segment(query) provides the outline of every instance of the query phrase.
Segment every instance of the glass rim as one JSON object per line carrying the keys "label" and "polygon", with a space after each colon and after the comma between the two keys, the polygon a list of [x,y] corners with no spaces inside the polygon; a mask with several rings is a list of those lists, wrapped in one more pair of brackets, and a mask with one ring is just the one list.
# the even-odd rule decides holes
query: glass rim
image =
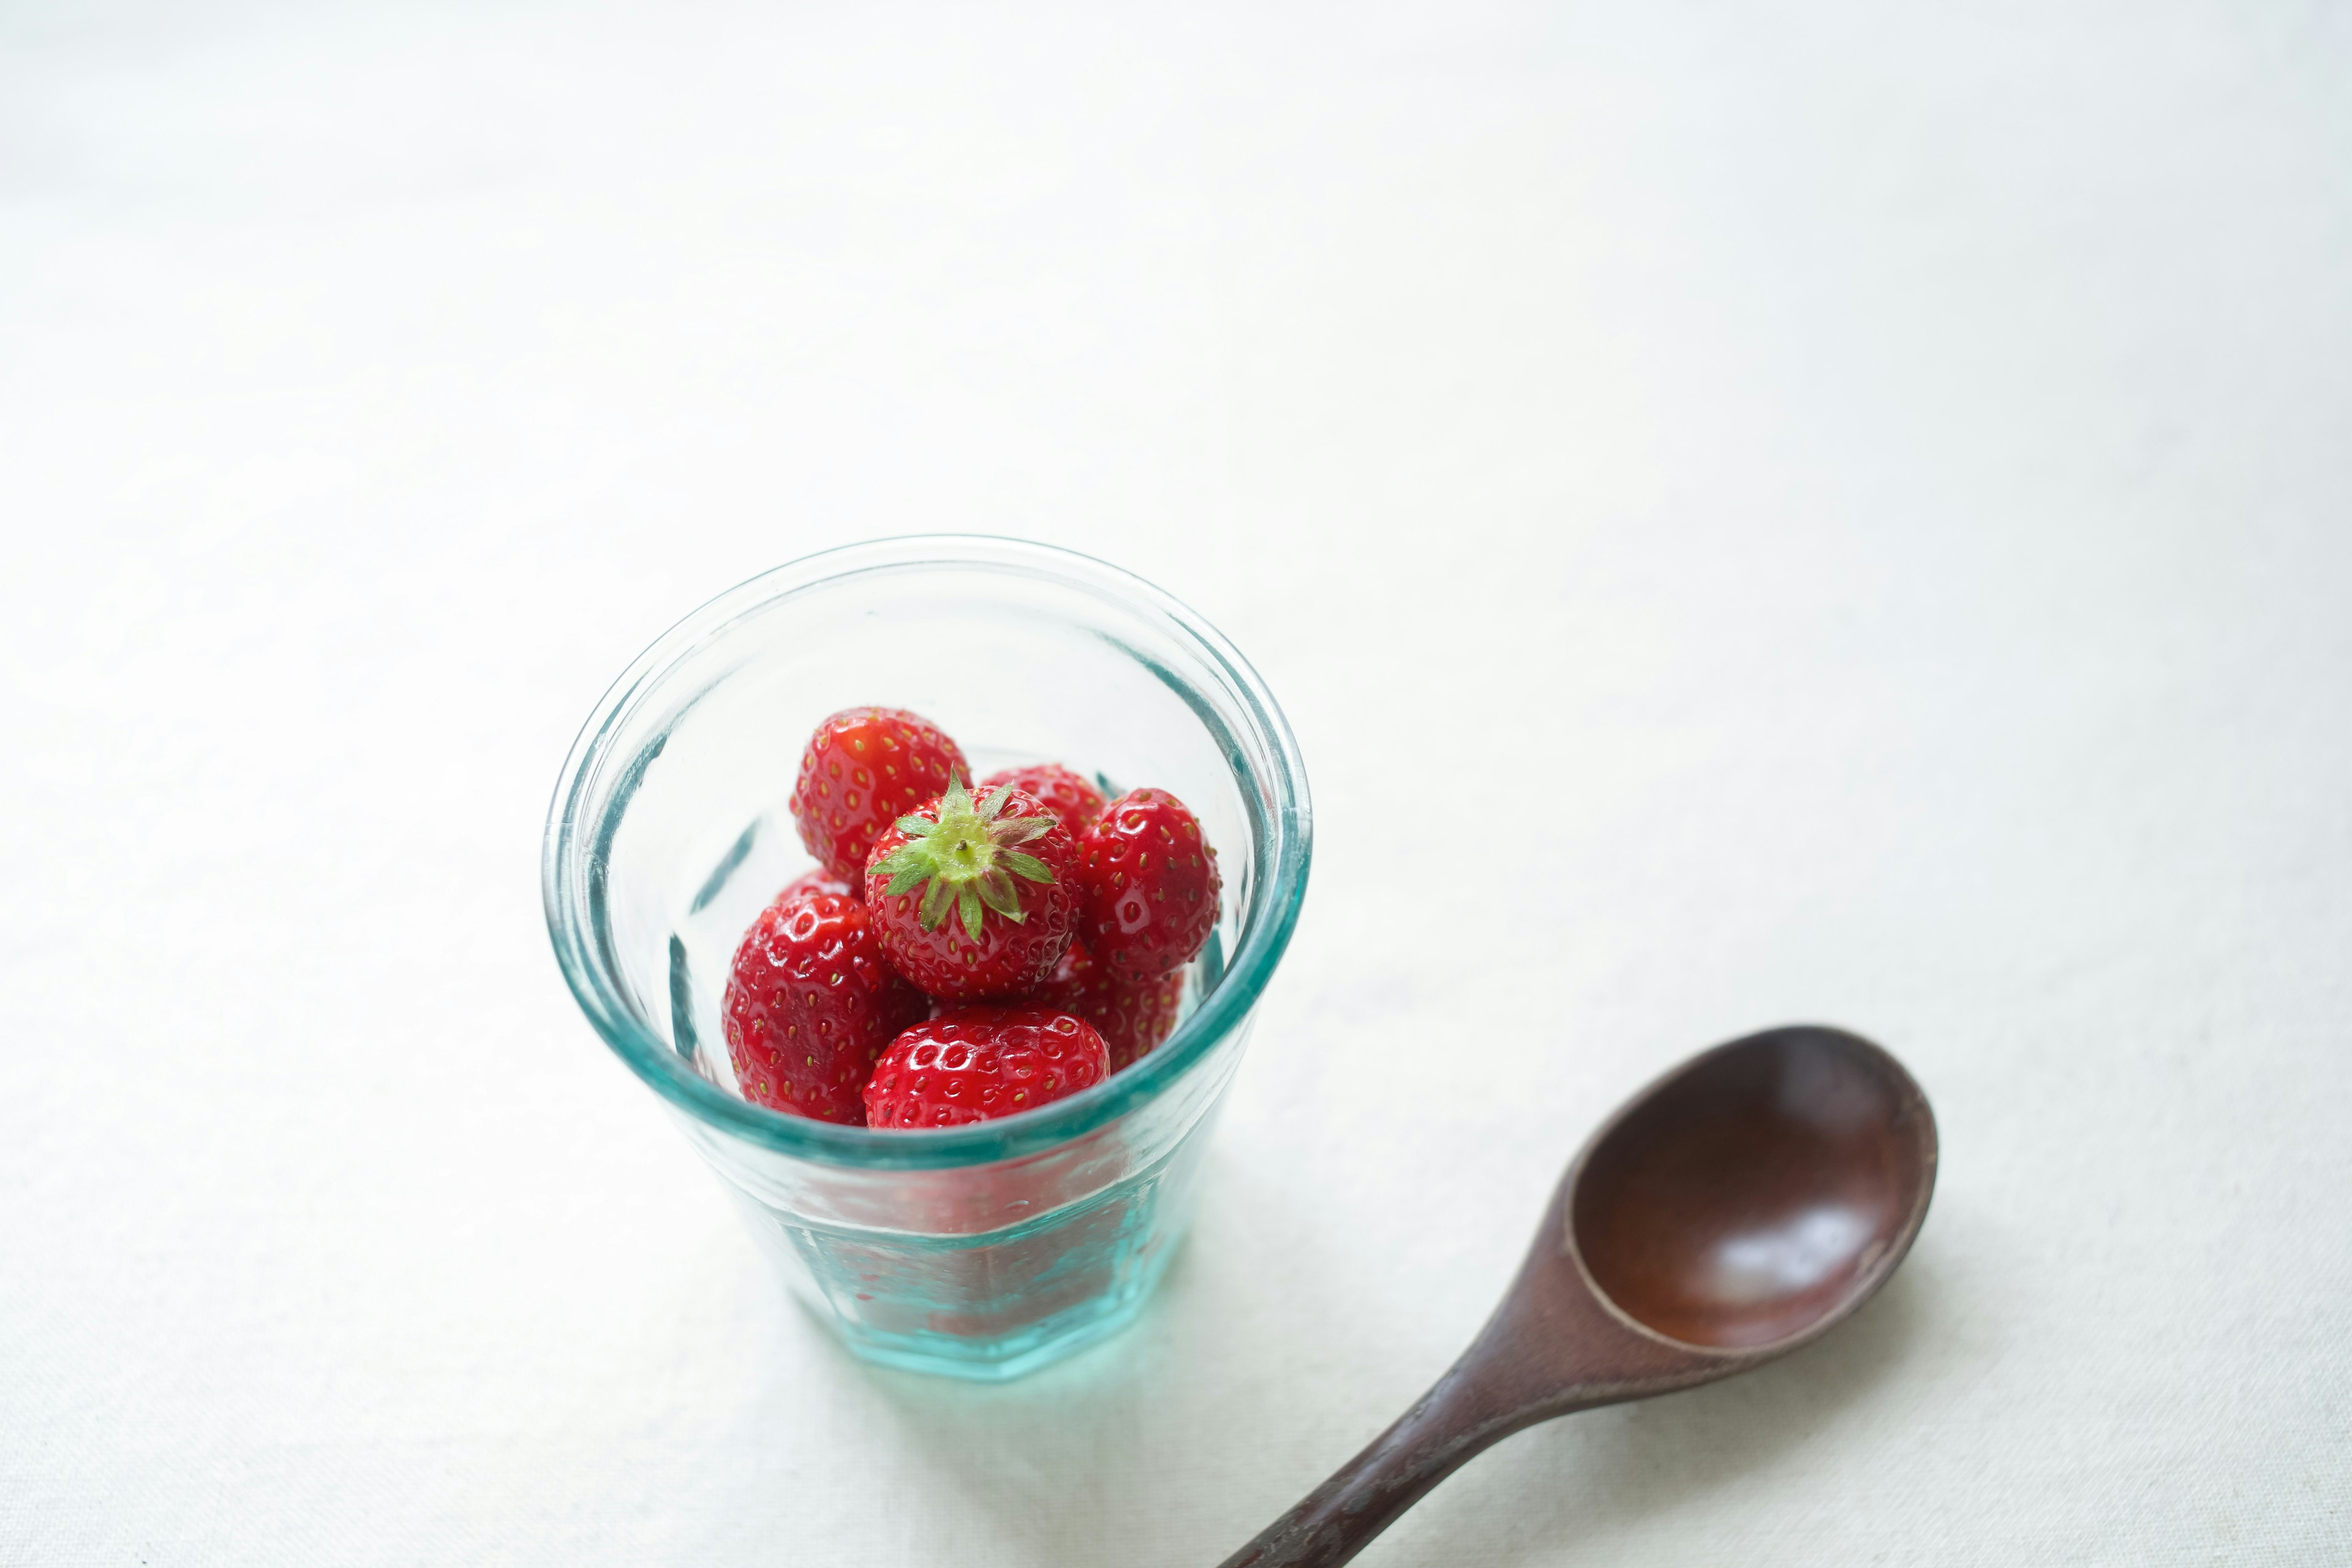
{"label": "glass rim", "polygon": [[[1044,1152],[1074,1142],[1158,1097],[1245,1020],[1286,949],[1302,904],[1311,857],[1311,812],[1302,761],[1286,719],[1254,668],[1213,626],[1173,596],[1132,574],[1081,552],[1031,542],[983,534],[919,534],[873,540],[813,553],[772,568],[717,595],[666,630],[604,691],[573,742],[553,792],[542,843],[541,893],[556,959],[575,1001],[607,1045],[641,1080],[692,1121],[762,1149],[829,1165],[873,1169],[935,1169],[982,1164]],[[1024,570],[1150,616],[1205,658],[1240,706],[1242,721],[1267,754],[1265,858],[1238,947],[1215,986],[1167,1042],[1101,1085],[1036,1110],[962,1127],[913,1131],[857,1128],[777,1112],[730,1094],[695,1071],[639,1020],[596,952],[602,878],[594,872],[611,819],[625,803],[626,779],[614,786],[599,818],[582,815],[613,766],[641,768],[651,760],[619,756],[616,736],[669,670],[746,616],[825,583],[885,568],[925,565]],[[1225,761],[1241,778],[1245,812],[1257,816],[1254,766],[1230,747]]]}

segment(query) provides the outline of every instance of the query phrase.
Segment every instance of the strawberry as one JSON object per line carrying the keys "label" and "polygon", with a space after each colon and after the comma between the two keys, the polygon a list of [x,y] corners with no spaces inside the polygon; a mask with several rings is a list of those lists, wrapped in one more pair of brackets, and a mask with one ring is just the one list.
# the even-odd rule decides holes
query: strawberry
{"label": "strawberry", "polygon": [[959,1008],[908,1028],[888,1045],[863,1093],[867,1123],[877,1129],[948,1127],[1019,1113],[1066,1097],[1102,1081],[1108,1074],[1106,1046],[1100,1035],[1083,1019],[1042,1008],[979,1006]]}
{"label": "strawberry", "polygon": [[795,893],[789,889],[757,917],[734,955],[722,1004],[723,1030],[737,1080],[747,1099],[772,1109],[855,1126],[865,1120],[860,1093],[882,1051],[897,1033],[925,1015],[929,1004],[884,959],[867,909],[853,898],[832,892]]}
{"label": "strawberry", "polygon": [[1180,970],[1138,981],[1124,979],[1096,962],[1074,941],[1050,979],[1022,1002],[1072,1015],[1092,1024],[1106,1040],[1110,1073],[1121,1071],[1166,1039],[1175,1027],[1182,998],[1185,978]]}
{"label": "strawberry", "polygon": [[1084,893],[1080,939],[1095,960],[1131,982],[1178,970],[1200,952],[1218,917],[1221,883],[1214,849],[1204,841],[1196,818],[1175,796],[1159,789],[1139,788],[1110,801],[1081,840],[1082,858],[1077,873]]}
{"label": "strawberry", "polygon": [[869,707],[846,710],[824,720],[804,749],[790,806],[803,846],[834,878],[854,884],[861,879],[870,847],[895,818],[939,795],[951,780],[970,777],[968,763],[957,744],[926,719],[904,710]]}
{"label": "strawberry", "polygon": [[1104,795],[1086,776],[1059,763],[1043,763],[1002,770],[982,781],[978,787],[982,793],[999,784],[1007,784],[1037,799],[1049,811],[1059,816],[1066,829],[1075,837],[1083,833],[1097,818],[1104,806]]}
{"label": "strawberry", "polygon": [[1077,919],[1076,841],[1034,797],[1000,784],[975,805],[960,782],[898,821],[875,842],[866,871],[865,892],[882,949],[900,973],[936,998],[962,1001],[1018,995],[1048,977],[1069,942]]}
{"label": "strawberry", "polygon": [[857,884],[837,879],[823,868],[815,868],[803,874],[786,886],[773,901],[782,902],[803,894],[821,892],[859,898],[861,890]]}

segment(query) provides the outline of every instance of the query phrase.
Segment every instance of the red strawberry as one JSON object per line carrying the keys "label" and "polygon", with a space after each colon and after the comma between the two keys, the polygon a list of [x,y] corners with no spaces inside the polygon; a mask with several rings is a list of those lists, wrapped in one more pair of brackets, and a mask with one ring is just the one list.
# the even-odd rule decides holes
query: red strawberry
{"label": "red strawberry", "polygon": [[908,1028],[888,1045],[863,1093],[868,1124],[878,1129],[948,1127],[1011,1115],[1056,1100],[1099,1082],[1108,1075],[1106,1046],[1100,1035],[1084,1020],[1041,1007],[962,1007]]}
{"label": "red strawberry", "polygon": [[1184,988],[1184,973],[1177,971],[1139,981],[1125,980],[1096,962],[1074,941],[1051,978],[1023,1002],[1073,1015],[1093,1025],[1105,1039],[1111,1073],[1121,1071],[1165,1040],[1176,1026]]}
{"label": "red strawberry", "polygon": [[1077,917],[1076,839],[1032,797],[1001,784],[975,805],[959,782],[939,797],[901,818],[875,843],[866,871],[865,892],[882,949],[900,973],[933,996],[960,1001],[1018,995],[1048,977],[1071,939]]}
{"label": "red strawberry", "polygon": [[847,896],[825,892],[793,894],[789,889],[758,916],[735,953],[722,1004],[723,1027],[731,1063],[746,1098],[769,1108],[854,1126],[864,1121],[861,1091],[883,1049],[896,1034],[927,1012],[927,1001],[884,960],[866,907]]}
{"label": "red strawberry", "polygon": [[1007,784],[1037,799],[1047,810],[1060,816],[1064,827],[1075,837],[1083,833],[1099,815],[1105,803],[1103,794],[1085,776],[1059,763],[1044,763],[1001,770],[982,781],[977,787],[982,795],[998,784]]}
{"label": "red strawberry", "polygon": [[1095,960],[1130,981],[1166,973],[1190,962],[1201,950],[1218,917],[1221,883],[1214,849],[1205,843],[1195,816],[1172,794],[1141,787],[1110,801],[1082,839],[1083,857],[1078,874],[1085,894],[1080,939]]}
{"label": "red strawberry", "polygon": [[843,710],[821,722],[803,752],[791,799],[792,813],[805,848],[835,878],[853,884],[860,880],[871,846],[897,817],[939,795],[952,779],[970,777],[968,763],[958,745],[927,720],[904,710],[868,707]]}
{"label": "red strawberry", "polygon": [[821,867],[805,872],[785,887],[773,901],[780,903],[803,894],[827,893],[858,898],[860,890],[856,883],[843,881]]}

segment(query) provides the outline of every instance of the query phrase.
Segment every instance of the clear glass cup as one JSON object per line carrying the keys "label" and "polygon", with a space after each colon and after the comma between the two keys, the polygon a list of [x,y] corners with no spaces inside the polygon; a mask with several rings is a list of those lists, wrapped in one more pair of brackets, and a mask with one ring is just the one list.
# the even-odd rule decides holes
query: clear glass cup
{"label": "clear glass cup", "polygon": [[[543,846],[542,896],[557,958],[581,1007],[612,1048],[670,1107],[799,1297],[863,1358],[980,1380],[1015,1377],[1119,1329],[1140,1310],[1181,1238],[1213,1117],[1246,1044],[1254,1007],[1285,951],[1305,892],[1312,831],[1306,779],[1288,724],[1255,672],[1211,626],[1142,580],[1080,554],[1001,538],[936,536],[882,541],[815,555],[764,574],[709,603],[661,637],[610,689],[583,730],[558,781]],[[941,724],[982,774],[1017,762],[1056,760],[1097,774],[1108,792],[1147,784],[1172,790],[1198,815],[1225,880],[1218,927],[1187,976],[1185,1011],[1172,1037],[1127,1070],[1075,1097],[1010,1118],[937,1131],[877,1131],[772,1112],[737,1094],[719,1026],[719,1003],[734,947],[758,910],[810,862],[787,807],[801,747],[823,716],[865,703],[908,708]]]}

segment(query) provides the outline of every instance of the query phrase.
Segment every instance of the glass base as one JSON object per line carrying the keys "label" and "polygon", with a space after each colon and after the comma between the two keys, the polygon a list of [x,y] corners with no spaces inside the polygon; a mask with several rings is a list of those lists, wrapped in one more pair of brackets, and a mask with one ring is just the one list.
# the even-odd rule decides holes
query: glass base
{"label": "glass base", "polygon": [[900,1369],[986,1382],[1016,1379],[1115,1334],[1136,1317],[1160,1282],[1188,1226],[1189,1191],[1204,1140],[1193,1137],[1170,1160],[1092,1198],[1024,1224],[970,1237],[887,1235],[817,1226],[773,1210],[738,1190],[731,1193],[751,1231],[801,1301],[863,1360]]}
{"label": "glass base", "polygon": [[1090,1301],[1086,1307],[1016,1332],[982,1341],[946,1333],[887,1334],[866,1331],[818,1310],[813,1312],[859,1360],[893,1369],[982,1383],[1004,1383],[1024,1377],[1119,1334],[1141,1315],[1167,1267],[1170,1255],[1163,1253],[1129,1292],[1117,1299]]}

